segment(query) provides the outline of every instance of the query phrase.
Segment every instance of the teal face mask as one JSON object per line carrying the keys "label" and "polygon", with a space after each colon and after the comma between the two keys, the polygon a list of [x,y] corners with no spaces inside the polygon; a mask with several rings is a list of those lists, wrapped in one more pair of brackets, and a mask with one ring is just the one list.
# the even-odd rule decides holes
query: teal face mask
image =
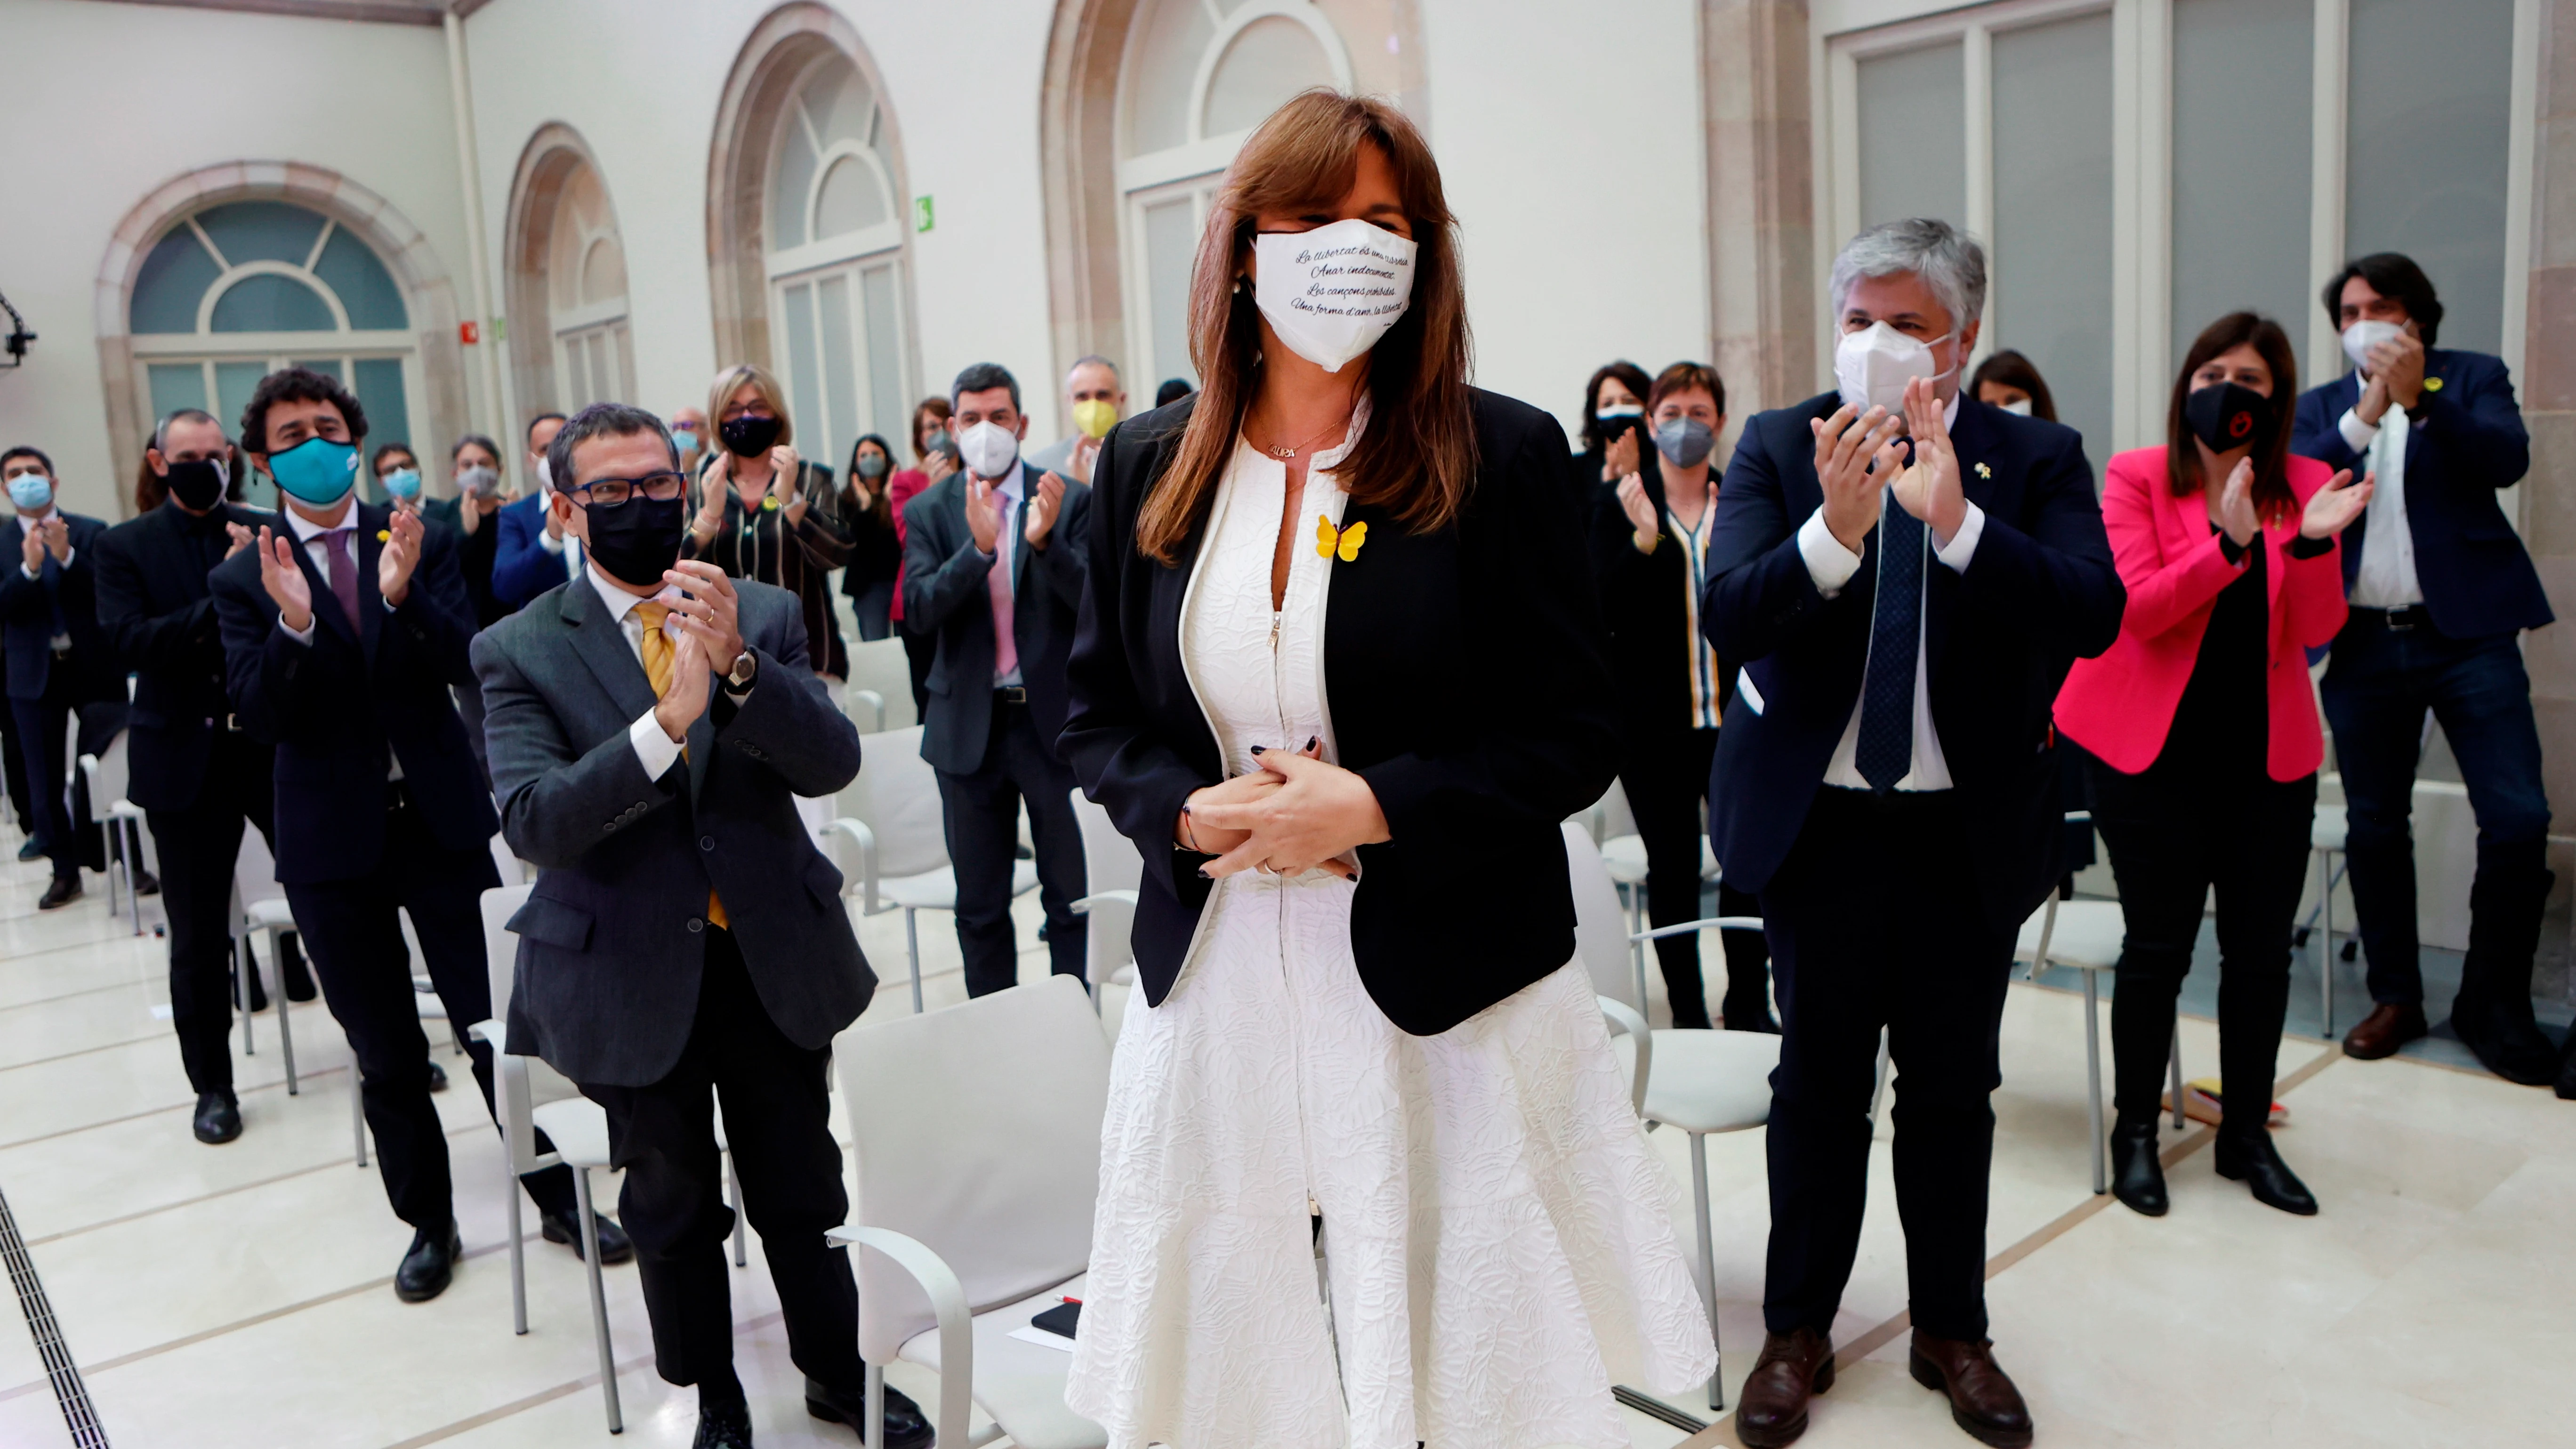
{"label": "teal face mask", "polygon": [[338,503],[354,489],[360,465],[358,449],[349,443],[334,442],[317,436],[268,459],[268,469],[282,491],[296,500],[313,507],[326,508]]}
{"label": "teal face mask", "polygon": [[410,499],[419,496],[422,484],[421,474],[415,469],[398,469],[384,475],[381,480],[388,495],[398,499]]}

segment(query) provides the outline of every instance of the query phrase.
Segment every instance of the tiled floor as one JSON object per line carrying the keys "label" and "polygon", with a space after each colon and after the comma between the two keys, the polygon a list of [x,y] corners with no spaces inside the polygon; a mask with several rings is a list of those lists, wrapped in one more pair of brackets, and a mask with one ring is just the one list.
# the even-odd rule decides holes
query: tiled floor
{"label": "tiled floor", "polygon": [[[511,1335],[496,1140],[462,1069],[439,1105],[449,1126],[467,1260],[448,1294],[424,1307],[399,1304],[387,1282],[409,1236],[387,1211],[375,1173],[352,1165],[345,1047],[320,1011],[298,1012],[302,1095],[284,1093],[272,1011],[258,1019],[258,1053],[237,1059],[247,1131],[235,1145],[199,1147],[167,1022],[162,940],[109,915],[98,876],[83,903],[38,915],[42,866],[0,866],[0,1181],[112,1444],[120,1446],[456,1446],[473,1449],[606,1443],[580,1267],[562,1248],[530,1246],[531,1335]],[[2326,1205],[2314,1221],[2272,1213],[2211,1173],[2205,1132],[2170,1133],[2174,1211],[2154,1222],[2089,1194],[2080,996],[2016,984],[2007,1009],[1990,1240],[1994,1331],[2050,1445],[2557,1445],[2569,1442],[2563,1393],[2576,1335],[2576,1105],[2427,1060],[2358,1064],[2294,1034],[2280,1055],[2291,1113],[2279,1141]],[[1816,1409],[1808,1445],[1968,1444],[1904,1368],[1902,1250],[1882,1140],[1862,1253],[1835,1337],[1856,1360]],[[1762,1134],[1711,1142],[1729,1402],[1757,1347],[1765,1203]],[[853,1444],[851,1434],[807,1419],[760,1254],[735,1276],[741,1366],[764,1445]],[[694,1401],[656,1378],[632,1268],[608,1276],[629,1445],[686,1445]],[[0,1446],[71,1442],[27,1330],[0,1322]],[[900,916],[864,921],[861,937],[889,983],[872,1015],[909,1010]],[[922,929],[933,1005],[962,996],[953,937],[935,916]],[[2197,1015],[2184,1023],[2185,1066],[2196,1076],[2215,1066],[2215,1028]],[[1664,1449],[1683,1434],[1630,1413],[1635,1444]],[[1661,1131],[1650,1140],[1687,1183],[1686,1139]],[[1724,1421],[1689,1443],[1734,1444]],[[927,1399],[929,1382],[900,1368],[894,1379]],[[2205,970],[2185,1009],[2207,1012]]]}

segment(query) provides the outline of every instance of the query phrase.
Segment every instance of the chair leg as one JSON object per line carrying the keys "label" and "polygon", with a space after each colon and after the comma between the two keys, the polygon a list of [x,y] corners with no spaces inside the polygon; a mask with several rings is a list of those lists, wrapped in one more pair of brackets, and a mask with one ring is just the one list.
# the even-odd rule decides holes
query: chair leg
{"label": "chair leg", "polygon": [[738,1268],[747,1267],[746,1229],[742,1192],[737,1165],[729,1150],[725,1155],[725,1165],[735,1219],[732,1236],[733,1264]]}
{"label": "chair leg", "polygon": [[140,917],[140,896],[135,886],[142,856],[140,829],[131,818],[121,818],[117,822],[124,840],[124,858],[126,878],[126,893],[131,915],[134,935],[139,937],[144,933]]}
{"label": "chair leg", "polygon": [[883,1365],[867,1364],[865,1371],[864,1407],[863,1412],[867,1427],[863,1442],[868,1445],[881,1445],[884,1441],[884,1396],[885,1390]]}
{"label": "chair leg", "polygon": [[272,960],[279,963],[271,996],[276,1006],[281,1050],[289,1096],[299,1095],[300,1091],[291,1034],[291,1004],[285,989],[282,951],[272,950]]}
{"label": "chair leg", "polygon": [[917,914],[914,908],[906,907],[904,912],[907,937],[907,947],[910,970],[912,1003],[916,1016],[924,1012],[924,1003],[917,928]]}
{"label": "chair leg", "polygon": [[1698,1287],[1705,1306],[1717,1364],[1708,1385],[1708,1401],[1711,1411],[1723,1411],[1723,1389],[1722,1344],[1719,1339],[1719,1315],[1715,1289],[1713,1255],[1713,1234],[1704,1133],[1691,1133],[1690,1138],[1696,1219],[1699,1238]]}
{"label": "chair leg", "polygon": [[2098,971],[2083,970],[2086,1025],[2087,1092],[2086,1097],[2091,1156],[2093,1192],[2100,1196],[2108,1191],[2105,1135],[2100,1070],[2098,991]]}
{"label": "chair leg", "polygon": [[1641,887],[1632,885],[1623,888],[1627,898],[1632,961],[1637,1009],[1641,1017],[1648,1015],[1650,1008],[1648,978],[1646,964],[1646,943],[1633,939],[1644,931]]}
{"label": "chair leg", "polygon": [[2320,869],[2323,880],[2320,902],[2322,931],[2322,948],[2320,954],[2322,1034],[2330,1041],[2334,1039],[2334,975],[2337,959],[2332,910],[2332,893],[2336,880],[2332,869],[2333,851],[2319,852]]}
{"label": "chair leg", "polygon": [[2177,1006],[2169,1047],[2169,1066],[2171,1113],[2173,1125],[2177,1131],[2185,1129],[2187,1122],[2185,1107],[2185,1090],[2179,1044],[2181,1014]]}
{"label": "chair leg", "polygon": [[245,1056],[255,1055],[254,1020],[250,1004],[251,973],[258,970],[257,957],[246,936],[237,941],[239,956],[235,968],[235,983],[236,1003],[241,1017],[243,1041],[242,1049]]}
{"label": "chair leg", "polygon": [[621,1434],[623,1428],[610,1330],[606,1313],[597,1235],[588,1168],[576,1167],[574,1173],[584,1258],[589,1284],[596,1341],[610,1433]]}
{"label": "chair leg", "polygon": [[1882,1027],[1874,1078],[1874,1083],[1868,1118],[1874,1135],[1884,1096],[1890,1059],[1890,1035],[1887,1028]]}
{"label": "chair leg", "polygon": [[355,1143],[355,1165],[363,1170],[368,1164],[367,1130],[363,1112],[363,1071],[352,1042],[351,1049],[350,1074],[353,1136]]}
{"label": "chair leg", "polygon": [[500,1132],[501,1150],[503,1158],[511,1275],[514,1334],[524,1336],[529,1332],[524,1264],[524,1234],[520,1184],[514,1171],[515,1155],[504,1124]]}

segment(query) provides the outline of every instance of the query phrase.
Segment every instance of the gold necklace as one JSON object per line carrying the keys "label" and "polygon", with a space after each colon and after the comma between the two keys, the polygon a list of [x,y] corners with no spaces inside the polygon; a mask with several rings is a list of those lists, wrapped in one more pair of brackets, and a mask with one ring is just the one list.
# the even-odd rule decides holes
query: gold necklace
{"label": "gold necklace", "polygon": [[1314,435],[1295,446],[1285,448],[1269,445],[1262,445],[1262,450],[1275,458],[1283,460],[1292,459],[1315,442],[1338,428],[1347,429],[1349,421],[1347,414],[1344,419],[1331,423]]}

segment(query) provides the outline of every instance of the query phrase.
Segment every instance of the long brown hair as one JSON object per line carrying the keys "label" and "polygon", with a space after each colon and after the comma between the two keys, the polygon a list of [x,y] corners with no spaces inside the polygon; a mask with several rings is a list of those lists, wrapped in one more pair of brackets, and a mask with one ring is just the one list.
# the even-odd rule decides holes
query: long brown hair
{"label": "long brown hair", "polygon": [[1470,342],[1454,222],[1428,145],[1409,119],[1390,102],[1317,88],[1291,98],[1253,131],[1221,181],[1194,261],[1189,322],[1192,361],[1202,376],[1202,390],[1170,463],[1144,502],[1138,522],[1138,550],[1168,565],[1202,513],[1235,448],[1260,379],[1262,332],[1253,290],[1239,283],[1249,260],[1257,215],[1331,209],[1353,185],[1363,145],[1375,147],[1390,165],[1417,248],[1411,306],[1363,360],[1372,424],[1335,474],[1355,503],[1390,507],[1396,520],[1415,533],[1437,530],[1454,521],[1472,484],[1477,460],[1469,400]]}
{"label": "long brown hair", "polygon": [[2250,497],[2259,517],[2268,524],[2293,515],[2299,505],[2286,477],[2290,450],[2290,411],[2298,394],[2297,358],[2283,329],[2273,320],[2247,310],[2224,315],[2204,329],[2189,349],[2176,380],[2169,405],[2167,461],[2168,480],[2175,497],[2188,497],[2203,487],[2197,438],[2184,418],[2193,375],[2210,360],[2240,345],[2251,344],[2271,372],[2274,425],[2270,439],[2251,455],[2256,470]]}

